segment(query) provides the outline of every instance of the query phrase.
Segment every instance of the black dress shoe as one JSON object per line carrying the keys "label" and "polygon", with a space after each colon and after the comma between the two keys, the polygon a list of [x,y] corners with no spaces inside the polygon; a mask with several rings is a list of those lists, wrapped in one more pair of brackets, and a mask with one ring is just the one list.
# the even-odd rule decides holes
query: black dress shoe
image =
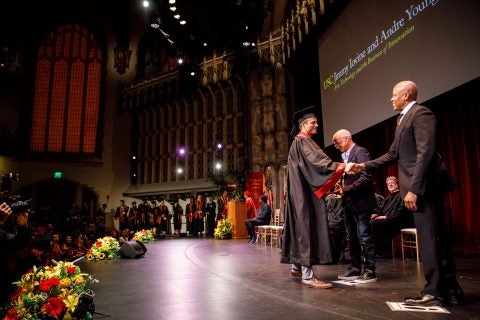
{"label": "black dress shoe", "polygon": [[447,292],[445,296],[446,301],[448,305],[453,306],[459,306],[465,303],[465,298],[463,290],[459,287],[456,289],[452,289],[448,291]]}
{"label": "black dress shoe", "polygon": [[443,306],[443,302],[440,298],[430,295],[426,294],[420,297],[410,298],[408,297],[404,299],[404,303],[407,305],[416,306],[422,306],[426,307],[431,306]]}

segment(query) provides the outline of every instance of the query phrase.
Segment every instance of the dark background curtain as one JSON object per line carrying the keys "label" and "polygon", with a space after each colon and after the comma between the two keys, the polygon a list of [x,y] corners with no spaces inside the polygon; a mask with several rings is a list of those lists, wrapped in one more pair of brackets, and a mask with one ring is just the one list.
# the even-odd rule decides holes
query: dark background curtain
{"label": "dark background curtain", "polygon": [[[446,220],[454,241],[455,252],[465,254],[480,253],[480,187],[478,182],[480,178],[480,107],[477,99],[480,88],[480,77],[470,82],[421,104],[428,107],[437,115],[438,125],[438,132],[437,137],[438,149],[458,186],[457,190],[449,194],[446,200]],[[396,122],[394,117],[357,134],[353,138],[356,143],[367,148],[374,159],[387,151],[393,140]],[[392,175],[397,175],[396,165],[373,174],[376,192],[383,195],[388,193],[385,186],[385,177]],[[334,160],[341,161],[339,152],[330,146],[325,150]],[[390,103],[386,101],[386,108]]]}

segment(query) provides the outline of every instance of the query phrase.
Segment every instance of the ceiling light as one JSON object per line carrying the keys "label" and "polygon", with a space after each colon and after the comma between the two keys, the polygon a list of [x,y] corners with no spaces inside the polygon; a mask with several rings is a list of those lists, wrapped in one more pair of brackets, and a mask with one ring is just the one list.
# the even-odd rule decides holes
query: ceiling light
{"label": "ceiling light", "polygon": [[171,6],[169,9],[174,12],[175,12],[177,8],[175,6]]}
{"label": "ceiling light", "polygon": [[161,26],[157,23],[155,21],[153,24],[152,22],[150,26],[155,29],[157,29]]}
{"label": "ceiling light", "polygon": [[251,46],[255,47],[253,46],[257,45],[253,42],[251,44]]}
{"label": "ceiling light", "polygon": [[146,1],[146,0],[142,2],[142,4],[145,8],[149,7],[149,1]]}
{"label": "ceiling light", "polygon": [[169,4],[175,4],[176,1],[174,0],[169,0]]}
{"label": "ceiling light", "polygon": [[190,74],[191,76],[195,76],[195,72],[193,70]]}
{"label": "ceiling light", "polygon": [[208,45],[205,41],[203,44],[204,47],[207,47]]}
{"label": "ceiling light", "polygon": [[179,14],[175,14],[174,17],[175,19],[179,19],[180,17],[180,15]]}
{"label": "ceiling light", "polygon": [[243,42],[243,46],[246,47],[250,46],[250,42]]}
{"label": "ceiling light", "polygon": [[186,20],[184,20],[180,21],[181,26],[182,25],[185,25],[186,24]]}
{"label": "ceiling light", "polygon": [[182,58],[178,58],[178,61],[177,59],[178,64],[183,64],[183,59]]}

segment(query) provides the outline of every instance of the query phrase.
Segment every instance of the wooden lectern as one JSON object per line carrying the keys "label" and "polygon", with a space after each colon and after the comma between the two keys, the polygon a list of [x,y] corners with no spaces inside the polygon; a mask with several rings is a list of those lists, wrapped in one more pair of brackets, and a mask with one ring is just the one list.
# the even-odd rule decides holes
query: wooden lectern
{"label": "wooden lectern", "polygon": [[247,239],[248,235],[245,224],[246,216],[246,207],[245,203],[238,201],[228,201],[228,216],[232,222],[232,239]]}

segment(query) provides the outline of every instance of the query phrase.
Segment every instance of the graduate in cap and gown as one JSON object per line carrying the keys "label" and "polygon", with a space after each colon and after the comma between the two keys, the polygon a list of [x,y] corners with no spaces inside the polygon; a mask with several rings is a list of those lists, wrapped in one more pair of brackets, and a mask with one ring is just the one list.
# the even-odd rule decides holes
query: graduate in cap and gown
{"label": "graduate in cap and gown", "polygon": [[288,155],[286,182],[286,203],[285,220],[283,232],[283,244],[281,254],[281,262],[291,264],[291,276],[300,278],[301,284],[312,288],[331,288],[332,284],[315,278],[313,272],[313,265],[333,263],[328,227],[326,205],[323,197],[332,188],[342,175],[345,168],[345,164],[332,161],[311,137],[317,133],[318,125],[313,106],[296,112],[292,131],[290,134],[294,136]]}

